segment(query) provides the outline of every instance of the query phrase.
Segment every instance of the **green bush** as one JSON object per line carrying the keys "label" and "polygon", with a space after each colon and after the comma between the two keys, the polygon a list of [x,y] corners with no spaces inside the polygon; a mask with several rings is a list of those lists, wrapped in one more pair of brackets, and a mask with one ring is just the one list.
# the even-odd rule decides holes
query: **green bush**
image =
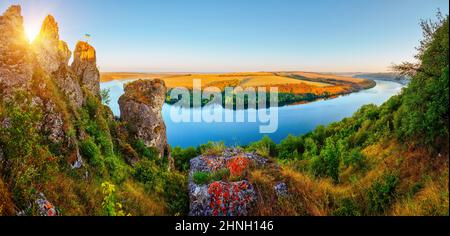
{"label": "green bush", "polygon": [[304,149],[304,145],[303,140],[301,137],[297,137],[290,135],[285,139],[280,142],[280,143],[277,147],[278,154],[278,158],[283,159],[300,159],[302,153],[303,153]]}
{"label": "green bush", "polygon": [[111,177],[116,183],[120,183],[124,181],[128,176],[128,168],[125,163],[116,156],[114,155],[110,155],[112,156],[107,156],[105,159],[105,163]]}
{"label": "green bush", "polygon": [[176,148],[172,148],[171,153],[172,158],[174,159],[174,163],[175,167],[178,171],[185,172],[189,171],[190,165],[190,161],[191,159],[196,157],[200,154],[197,150],[197,149],[193,147],[189,147],[184,149],[180,147],[174,147]]}
{"label": "green bush", "polygon": [[158,178],[158,174],[159,170],[158,167],[153,161],[149,160],[143,159],[136,164],[134,168],[134,177],[139,181],[143,183],[146,183],[151,182],[149,183],[156,182],[154,181]]}
{"label": "green bush", "polygon": [[351,166],[357,170],[361,170],[366,168],[366,158],[358,149],[354,149],[347,155],[346,155],[343,161],[345,166]]}
{"label": "green bush", "polygon": [[271,140],[269,136],[264,136],[263,139],[257,142],[255,142],[251,144],[247,147],[247,151],[255,152],[256,153],[264,157],[276,157],[277,155],[277,147],[275,143]]}
{"label": "green bush", "polygon": [[159,158],[159,154],[157,150],[154,148],[150,148],[146,146],[143,140],[136,140],[133,146],[137,153],[141,156],[149,160],[156,160]]}
{"label": "green bush", "polygon": [[103,168],[104,166],[103,158],[102,158],[100,149],[98,147],[95,143],[90,137],[89,139],[88,139],[81,143],[81,151],[82,155],[88,159],[89,163],[95,167]]}
{"label": "green bush", "polygon": [[339,202],[339,206],[333,213],[334,216],[361,216],[361,213],[359,208],[357,204],[354,199],[348,198],[344,198]]}
{"label": "green bush", "polygon": [[167,205],[168,212],[172,215],[187,215],[189,211],[189,197],[187,189],[187,179],[186,175],[181,174],[175,171],[176,172],[164,172],[164,198]]}
{"label": "green bush", "polygon": [[[436,149],[442,148],[442,143],[448,142],[449,130],[448,110],[449,106],[449,27],[448,16],[439,18],[437,23],[422,22],[425,38],[421,43],[418,55],[415,57],[420,60],[420,64],[412,78],[409,85],[404,91],[401,107],[395,117],[395,125],[397,138],[404,141],[415,144],[430,146]],[[396,68],[403,72],[407,72],[410,67],[402,65]]]}
{"label": "green bush", "polygon": [[210,173],[206,172],[195,172],[192,177],[194,182],[199,185],[202,185],[210,183],[211,179],[211,177]]}
{"label": "green bush", "polygon": [[339,177],[340,155],[339,150],[336,144],[332,138],[327,138],[324,146],[321,151],[319,156],[313,157],[310,165],[311,171],[315,176],[320,177],[331,177],[335,182],[339,182]]}
{"label": "green bush", "polygon": [[211,142],[211,141],[206,144],[201,145],[199,148],[200,151],[202,155],[213,156],[218,156],[222,155],[226,148],[225,143],[223,142]]}
{"label": "green bush", "polygon": [[393,174],[388,174],[373,183],[366,193],[368,201],[368,210],[370,214],[375,215],[382,214],[388,209],[395,198],[396,190],[399,181],[399,177]]}

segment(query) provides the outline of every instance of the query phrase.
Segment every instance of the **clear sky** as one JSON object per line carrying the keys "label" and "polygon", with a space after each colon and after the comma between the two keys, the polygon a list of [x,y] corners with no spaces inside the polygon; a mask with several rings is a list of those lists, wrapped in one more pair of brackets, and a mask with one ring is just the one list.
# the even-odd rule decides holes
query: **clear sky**
{"label": "clear sky", "polygon": [[433,18],[438,8],[447,15],[450,7],[447,0],[269,0],[132,0],[125,1],[104,0],[0,0],[1,13],[11,4],[22,4],[27,32],[38,32],[42,20],[50,13],[55,16],[60,26],[60,35],[71,47],[87,33],[92,35],[90,42],[97,48],[99,70],[108,71],[186,72],[265,71],[278,70],[296,70],[326,72],[371,72],[388,70],[391,64],[411,59],[421,37],[421,31],[418,25],[420,19]]}

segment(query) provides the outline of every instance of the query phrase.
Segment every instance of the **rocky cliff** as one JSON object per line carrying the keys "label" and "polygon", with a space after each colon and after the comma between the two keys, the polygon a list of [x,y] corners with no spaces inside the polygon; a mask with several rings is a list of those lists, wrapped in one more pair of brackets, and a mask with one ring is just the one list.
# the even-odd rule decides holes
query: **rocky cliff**
{"label": "rocky cliff", "polygon": [[[161,81],[138,81],[127,86],[125,95],[121,100],[122,119],[127,126],[113,119],[111,110],[102,104],[100,93],[100,79],[95,48],[86,42],[78,42],[73,54],[73,64],[68,64],[72,54],[66,42],[60,40],[58,24],[53,16],[47,16],[35,41],[30,44],[25,37],[20,6],[11,6],[0,18],[0,189],[0,214],[33,215],[58,215],[62,212],[71,215],[86,215],[112,214],[110,210],[105,212],[97,196],[101,191],[98,181],[111,181],[120,186],[125,180],[129,185],[119,188],[123,191],[136,181],[125,160],[130,152],[138,163],[142,156],[121,134],[144,141],[146,146],[153,147],[159,152],[159,157],[170,155],[161,112],[167,90]],[[141,214],[154,214],[164,210],[152,208],[138,208]],[[142,189],[133,188],[133,194],[145,195]],[[137,197],[125,192],[129,200]],[[150,201],[151,197],[139,201]]]}
{"label": "rocky cliff", "polygon": [[11,90],[22,89],[28,89],[32,75],[32,69],[29,44],[25,36],[23,24],[23,18],[21,15],[21,10],[20,6],[11,6],[0,18],[0,91],[4,97],[10,94]]}

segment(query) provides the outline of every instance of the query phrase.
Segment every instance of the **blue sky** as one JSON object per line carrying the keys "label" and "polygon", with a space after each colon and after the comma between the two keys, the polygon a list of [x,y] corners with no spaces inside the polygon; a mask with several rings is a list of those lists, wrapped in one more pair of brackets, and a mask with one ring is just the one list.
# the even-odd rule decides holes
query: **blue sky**
{"label": "blue sky", "polygon": [[11,4],[21,4],[27,30],[37,32],[43,19],[49,13],[55,16],[60,26],[60,36],[73,48],[86,32],[92,35],[91,43],[96,47],[98,55],[98,65],[102,71],[193,72],[262,71],[285,70],[296,70],[326,72],[352,72],[356,71],[371,72],[388,70],[391,64],[411,59],[421,37],[421,31],[418,25],[420,19],[433,18],[438,8],[448,15],[449,7],[447,0],[263,0],[131,0],[125,1],[101,0],[0,0],[1,13]]}

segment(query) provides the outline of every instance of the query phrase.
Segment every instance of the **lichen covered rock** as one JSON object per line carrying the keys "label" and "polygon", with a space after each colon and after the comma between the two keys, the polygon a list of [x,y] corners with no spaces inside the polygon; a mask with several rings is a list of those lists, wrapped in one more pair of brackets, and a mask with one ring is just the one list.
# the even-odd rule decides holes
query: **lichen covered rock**
{"label": "lichen covered rock", "polygon": [[[244,173],[250,166],[261,167],[268,164],[268,160],[254,153],[246,153],[236,149],[227,149],[221,155],[215,156],[209,156],[203,155],[193,159],[190,162],[189,185],[190,209],[189,215],[194,216],[245,216],[249,215],[256,205],[257,197],[257,193],[253,186],[246,178]],[[205,184],[199,184],[195,182],[194,175],[199,172],[212,174],[220,170],[226,169],[230,173],[232,181],[226,180],[215,181]],[[235,178],[239,176],[241,180]],[[232,176],[237,174],[238,176]]]}
{"label": "lichen covered rock", "polygon": [[159,80],[140,80],[130,83],[125,86],[125,94],[119,98],[119,103],[121,114],[121,120],[125,122],[130,137],[135,140],[142,140],[146,146],[155,148],[159,152],[160,157],[169,156],[169,146],[167,141],[166,130],[162,115],[162,107],[164,103],[167,90],[163,81]]}

